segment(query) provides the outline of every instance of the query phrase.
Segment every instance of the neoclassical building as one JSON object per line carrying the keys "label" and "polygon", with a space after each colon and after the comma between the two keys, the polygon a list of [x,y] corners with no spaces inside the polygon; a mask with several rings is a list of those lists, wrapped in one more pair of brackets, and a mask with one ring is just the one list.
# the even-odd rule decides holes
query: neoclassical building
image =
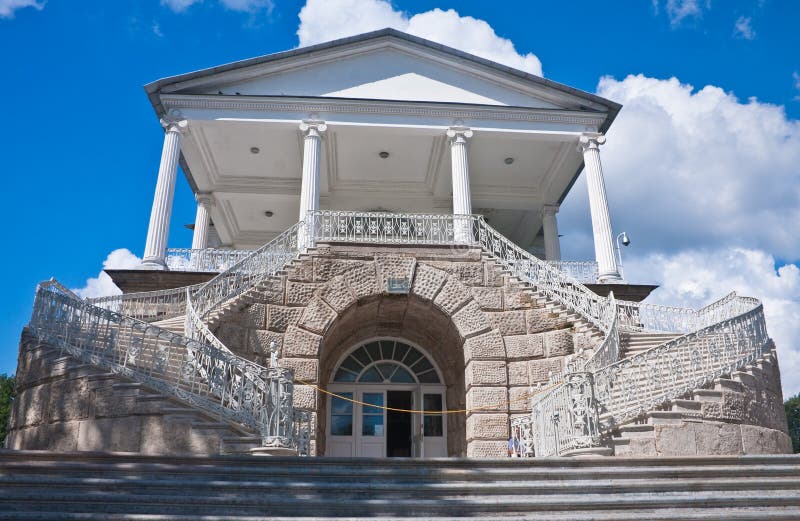
{"label": "neoclassical building", "polygon": [[[172,454],[292,454],[326,456],[413,457],[674,456],[790,453],[777,360],[758,299],[729,294],[699,310],[657,306],[642,301],[653,288],[622,278],[603,176],[601,145],[621,106],[607,99],[412,36],[388,29],[162,79],[145,87],[165,134],[141,267],[131,270],[107,270],[125,294],[83,301],[55,281],[40,284],[30,325],[23,334],[8,448]],[[557,220],[559,206],[576,181],[588,183],[595,260],[561,260]],[[180,168],[197,197],[192,249],[168,249],[173,194]]]}

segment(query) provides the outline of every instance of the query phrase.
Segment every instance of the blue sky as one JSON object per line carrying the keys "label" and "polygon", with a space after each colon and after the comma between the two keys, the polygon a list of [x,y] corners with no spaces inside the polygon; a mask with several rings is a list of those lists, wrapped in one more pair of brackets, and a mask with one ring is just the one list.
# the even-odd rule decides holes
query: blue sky
{"label": "blue sky", "polygon": [[[0,308],[0,373],[15,371],[19,333],[28,319],[36,283],[52,276],[78,289],[99,272],[108,253],[121,247],[142,254],[163,135],[141,86],[155,79],[298,46],[299,13],[304,9],[303,23],[317,41],[335,38],[350,27],[377,28],[389,19],[413,28],[418,15],[455,9],[456,31],[421,29],[423,36],[453,45],[490,45],[508,38],[519,55],[535,54],[546,77],[590,92],[599,92],[625,104],[604,156],[615,228],[637,231],[628,259],[629,274],[665,285],[657,298],[694,304],[736,286],[769,300],[776,328],[787,339],[800,335],[800,282],[796,281],[800,247],[794,218],[800,214],[796,144],[800,143],[800,32],[800,1],[645,0],[601,4],[597,2],[524,2],[336,0],[325,1],[207,0],[66,1],[0,0],[0,61],[4,92],[0,104],[0,172],[10,186],[1,209],[6,227],[4,298]],[[590,257],[588,209],[580,182],[559,214],[566,255]],[[193,221],[196,205],[182,176],[176,189],[170,247],[189,247],[192,234],[182,226]],[[661,138],[638,163],[628,153],[643,133]],[[722,208],[717,201],[698,199],[697,190],[712,194],[731,179],[733,196]],[[694,150],[682,140],[697,127],[717,138]],[[470,31],[477,26],[464,17],[484,20],[497,36],[483,41]],[[800,371],[800,355],[785,345],[784,373]],[[647,188],[647,175],[680,178],[682,182]],[[687,262],[697,266],[699,275],[689,280],[676,274]],[[739,124],[760,130],[753,140],[731,129]],[[666,227],[658,211],[671,215],[676,225]],[[707,203],[710,214],[692,213]],[[713,174],[719,164],[733,165]],[[800,391],[800,378],[789,386]]]}

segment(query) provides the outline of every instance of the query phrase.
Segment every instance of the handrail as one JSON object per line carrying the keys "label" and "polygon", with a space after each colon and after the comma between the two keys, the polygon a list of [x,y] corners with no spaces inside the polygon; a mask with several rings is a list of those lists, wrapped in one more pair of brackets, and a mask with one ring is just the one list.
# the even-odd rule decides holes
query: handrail
{"label": "handrail", "polygon": [[166,252],[166,264],[168,269],[174,271],[215,272],[220,272],[226,270],[244,258],[252,254],[253,250],[242,250],[207,248],[203,249],[180,248],[169,248]]}
{"label": "handrail", "polygon": [[740,305],[732,308],[739,314],[706,326],[600,369],[594,373],[597,399],[605,428],[611,428],[627,422],[668,400],[676,398],[704,385],[722,375],[731,373],[766,353],[769,343],[762,306],[756,299],[736,297]]}
{"label": "handrail", "polygon": [[201,287],[203,283],[173,289],[130,293],[100,297],[95,297],[84,299],[90,304],[148,322],[154,322],[184,315],[186,306],[186,296],[187,290],[195,291]]}
{"label": "handrail", "polygon": [[598,283],[599,275],[599,270],[598,263],[594,261],[555,260],[546,260],[545,262],[549,265],[568,275],[578,281],[584,284],[591,283]]}
{"label": "handrail", "polygon": [[291,448],[295,445],[292,400],[293,375],[291,369],[264,368],[235,355],[212,346],[160,328],[146,322],[95,306],[80,299],[54,280],[38,286],[29,328],[39,339],[61,348],[82,361],[103,367],[115,373],[132,378],[191,405],[197,406],[219,417],[238,423],[259,433],[265,445]]}

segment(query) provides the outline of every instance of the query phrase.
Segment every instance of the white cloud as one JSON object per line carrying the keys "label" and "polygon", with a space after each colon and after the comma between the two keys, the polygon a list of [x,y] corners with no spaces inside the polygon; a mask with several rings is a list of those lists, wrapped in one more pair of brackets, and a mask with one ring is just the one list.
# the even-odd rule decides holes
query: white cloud
{"label": "white cloud", "polygon": [[[674,78],[662,80],[636,75],[620,81],[606,76],[599,81],[598,94],[622,103],[623,108],[608,134],[608,144],[601,150],[613,222],[618,231],[627,230],[637,252],[672,252],[701,246],[712,249],[734,246],[763,250],[792,263],[800,259],[800,159],[800,122],[787,118],[783,107],[762,103],[753,99],[743,102],[718,87],[708,86],[698,91]],[[580,244],[585,237],[568,230],[590,230],[585,180],[572,190],[560,215],[566,231],[565,248],[573,254],[589,255],[591,245]]]}
{"label": "white cloud", "polygon": [[[83,298],[117,295],[122,293],[120,289],[114,284],[111,278],[103,270],[97,276],[87,279],[86,284],[83,288],[73,289],[76,294]],[[141,259],[125,248],[120,248],[111,252],[103,262],[103,269],[133,269],[139,266]]]}
{"label": "white cloud", "polygon": [[[266,9],[271,11],[274,6],[273,0],[219,0],[219,3],[228,9],[243,12],[254,12]],[[161,4],[166,6],[176,12],[183,12],[193,5],[204,0],[161,0]]]}
{"label": "white cloud", "polygon": [[[799,91],[800,91],[800,74],[796,71],[794,71],[792,75],[793,80],[794,84],[794,88]],[[794,97],[795,100],[800,100],[800,94]]]}
{"label": "white cloud", "polygon": [[460,16],[453,8],[446,11],[437,8],[411,16],[403,12],[395,10],[387,0],[308,0],[299,13],[300,23],[297,33],[300,46],[304,46],[389,27],[452,47],[512,67],[542,76],[541,61],[533,53],[519,54],[510,40],[498,36],[487,22],[467,16]]}
{"label": "white cloud", "polygon": [[800,268],[792,264],[784,264],[777,268],[775,258],[764,251],[738,248],[722,248],[717,250],[689,250],[670,255],[653,254],[627,259],[625,269],[627,279],[637,281],[648,280],[662,285],[647,301],[651,302],[697,308],[707,304],[734,290],[740,295],[757,297],[763,302],[768,330],[776,345],[780,362],[785,398],[800,392],[800,346],[797,341],[800,337]]}
{"label": "white cloud", "polygon": [[[705,6],[698,0],[666,0],[665,11],[673,27],[678,27],[683,21],[691,19],[696,20],[702,17],[703,9],[710,9],[710,0],[706,0]],[[661,2],[660,0],[652,0],[654,12],[658,14]]]}
{"label": "white cloud", "polygon": [[32,7],[38,10],[42,10],[44,7],[44,2],[40,2],[35,0],[0,0],[0,18],[13,18],[15,11],[27,7]]}
{"label": "white cloud", "polygon": [[[616,231],[627,230],[633,245],[623,250],[626,280],[641,283],[661,284],[649,301],[694,307],[704,305],[732,290],[763,300],[770,333],[778,347],[786,396],[800,390],[800,271],[794,263],[800,261],[800,145],[800,122],[787,118],[783,108],[751,99],[745,102],[713,85],[697,90],[673,78],[662,80],[639,75],[617,80],[606,76],[599,81],[598,94],[624,104],[621,112],[608,133],[608,142],[601,151],[613,223]],[[580,179],[566,200],[559,215],[564,258],[594,258],[585,180]]]}
{"label": "white cloud", "polygon": [[152,26],[152,30],[155,35],[160,38],[164,38],[164,34],[158,22],[154,22]]}
{"label": "white cloud", "polygon": [[748,40],[752,40],[756,37],[756,33],[752,26],[752,20],[750,17],[740,16],[736,21],[734,27],[734,35],[740,38]]}

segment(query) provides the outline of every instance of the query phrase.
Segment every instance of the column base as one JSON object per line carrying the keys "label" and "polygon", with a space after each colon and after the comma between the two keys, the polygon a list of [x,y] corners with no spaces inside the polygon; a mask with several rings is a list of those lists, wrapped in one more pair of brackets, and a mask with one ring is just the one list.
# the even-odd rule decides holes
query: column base
{"label": "column base", "polygon": [[168,268],[163,260],[155,258],[157,259],[144,259],[137,268],[144,270],[168,270]]}
{"label": "column base", "polygon": [[610,273],[598,275],[598,283],[623,283],[624,279],[617,273]]}

